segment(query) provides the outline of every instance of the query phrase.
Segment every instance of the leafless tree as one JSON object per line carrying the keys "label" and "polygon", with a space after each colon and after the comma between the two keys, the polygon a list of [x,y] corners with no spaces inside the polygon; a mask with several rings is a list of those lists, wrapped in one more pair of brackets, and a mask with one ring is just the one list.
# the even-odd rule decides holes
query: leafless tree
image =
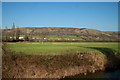
{"label": "leafless tree", "polygon": [[16,36],[15,24],[13,22],[12,29],[12,34],[11,32],[12,41],[15,41],[16,39],[15,34]]}
{"label": "leafless tree", "polygon": [[6,25],[5,30],[5,41],[9,41],[8,38],[9,37],[7,31],[8,31],[8,27]]}
{"label": "leafless tree", "polygon": [[47,37],[49,33],[50,32],[42,32],[44,33],[40,33],[40,37],[41,37],[42,44],[44,44],[44,42],[47,42]]}
{"label": "leafless tree", "polygon": [[17,27],[15,33],[16,41],[19,41],[20,33],[19,27]]}

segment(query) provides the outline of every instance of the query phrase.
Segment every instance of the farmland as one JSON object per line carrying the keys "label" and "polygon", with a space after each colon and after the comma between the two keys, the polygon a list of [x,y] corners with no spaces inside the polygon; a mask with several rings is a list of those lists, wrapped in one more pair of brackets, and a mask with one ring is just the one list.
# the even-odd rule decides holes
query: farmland
{"label": "farmland", "polygon": [[[86,80],[90,78],[85,77],[89,75],[92,80],[99,78],[95,76],[98,76],[102,79],[110,79],[115,78],[115,80],[120,79],[120,40],[119,35],[120,37],[120,31],[118,27],[118,13],[120,8],[119,2],[95,2],[81,2],[77,0],[75,2],[74,0],[69,2],[68,0],[64,1],[55,2],[51,1],[47,2],[41,1],[41,2],[33,0],[26,1],[25,3],[20,1],[19,3],[11,0],[3,0],[1,4],[2,17],[1,21],[2,21],[0,29],[1,35],[0,42],[1,40],[1,55],[2,63],[1,68],[2,73],[1,75],[3,80],[10,79],[32,79],[37,78],[38,80],[42,78],[43,79],[60,80],[69,78],[73,78],[73,80],[81,80],[83,77],[80,76],[84,75]],[[103,72],[103,75],[105,75],[108,77],[101,76],[101,74],[96,75],[97,72]],[[115,72],[115,75],[110,73]],[[108,72],[111,74],[104,74]],[[93,78],[91,75],[88,74],[93,74]]]}
{"label": "farmland", "polygon": [[[6,44],[8,45],[8,48],[9,46],[11,50],[17,53],[21,53],[19,52],[26,54],[56,54],[54,55],[61,54],[76,53],[82,52],[97,53],[101,53],[105,50],[109,49],[113,51],[114,51],[115,55],[116,54],[120,52],[118,48],[119,46],[120,45],[116,43],[104,42],[103,43],[97,42],[84,42],[82,43],[78,42],[80,43],[74,42],[69,43],[71,42],[48,42],[43,44],[39,43],[29,43],[25,42],[27,43],[10,43]],[[101,51],[102,48],[103,51]]]}
{"label": "farmland", "polygon": [[13,43],[8,42],[4,44],[3,45],[3,64],[2,62],[3,67],[2,71],[3,75],[2,74],[3,78],[57,78],[59,79],[64,78],[68,76],[74,76],[78,74],[83,74],[94,73],[94,72],[102,70],[103,71],[107,69],[119,69],[120,67],[120,62],[119,64],[120,59],[120,55],[119,44],[114,42],[71,42],[45,42],[42,44],[43,43],[33,42],[21,42]]}

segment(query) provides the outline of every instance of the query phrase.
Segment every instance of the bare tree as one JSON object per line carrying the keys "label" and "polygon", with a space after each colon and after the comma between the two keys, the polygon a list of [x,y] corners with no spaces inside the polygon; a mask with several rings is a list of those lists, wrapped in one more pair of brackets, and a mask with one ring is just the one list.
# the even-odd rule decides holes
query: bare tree
{"label": "bare tree", "polygon": [[48,32],[44,32],[40,34],[41,39],[42,43],[43,45],[46,40],[47,43],[47,35],[50,33]]}
{"label": "bare tree", "polygon": [[17,41],[19,41],[20,33],[19,27],[17,27],[16,30],[15,34],[16,40]]}
{"label": "bare tree", "polygon": [[26,33],[24,39],[26,40],[24,41],[29,41],[28,35]]}
{"label": "bare tree", "polygon": [[2,27],[0,25],[0,42],[2,42]]}
{"label": "bare tree", "polygon": [[12,29],[12,34],[11,32],[12,41],[15,41],[16,39],[15,34],[16,36],[15,25],[13,22]]}
{"label": "bare tree", "polygon": [[12,29],[15,29],[15,23],[13,21]]}
{"label": "bare tree", "polygon": [[25,38],[24,36],[25,41],[29,41],[29,36],[28,38],[29,33],[26,29]]}
{"label": "bare tree", "polygon": [[9,37],[7,31],[8,31],[8,27],[6,25],[5,30],[5,40],[6,42],[9,41],[8,38]]}

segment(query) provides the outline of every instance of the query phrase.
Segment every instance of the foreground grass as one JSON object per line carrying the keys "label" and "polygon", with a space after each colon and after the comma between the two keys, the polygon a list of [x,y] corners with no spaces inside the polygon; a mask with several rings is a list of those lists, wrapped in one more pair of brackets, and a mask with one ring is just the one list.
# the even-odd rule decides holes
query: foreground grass
{"label": "foreground grass", "polygon": [[7,46],[13,51],[18,53],[31,54],[63,54],[74,53],[85,52],[94,53],[92,52],[97,53],[102,53],[106,50],[107,51],[111,51],[115,54],[116,54],[120,53],[119,46],[119,44],[115,43],[102,43],[98,42],[97,44],[97,42],[93,43],[92,41],[92,43],[90,42],[84,43],[86,42],[80,43],[71,42],[73,43],[58,42],[60,43],[46,43],[42,44],[38,43],[8,43]]}
{"label": "foreground grass", "polygon": [[[79,74],[86,74],[90,72],[90,73],[94,73],[95,71],[109,69],[115,69],[120,68],[120,57],[118,44],[114,43],[72,43],[63,43],[59,42],[61,43],[47,43],[43,44],[37,43],[8,43],[3,45],[3,53],[2,60],[3,58],[2,66],[3,64],[2,68],[3,78],[63,78],[67,76],[73,76]],[[50,54],[48,55],[32,55],[34,54]],[[64,55],[52,55],[54,54],[66,54]],[[30,54],[28,55],[21,55],[23,54]],[[18,54],[13,54],[15,53],[20,53]],[[11,50],[8,49],[10,48]],[[119,55],[114,55],[117,54]]]}

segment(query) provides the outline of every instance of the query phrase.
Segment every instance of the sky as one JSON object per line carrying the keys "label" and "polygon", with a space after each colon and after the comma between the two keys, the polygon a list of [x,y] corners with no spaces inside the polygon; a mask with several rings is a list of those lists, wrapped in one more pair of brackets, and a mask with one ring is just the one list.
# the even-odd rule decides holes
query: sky
{"label": "sky", "polygon": [[2,26],[2,2],[0,2],[0,30]]}
{"label": "sky", "polygon": [[2,2],[119,2],[119,0],[2,0]]}
{"label": "sky", "polygon": [[2,25],[3,29],[6,25],[10,29],[13,23],[14,22],[16,26],[23,27],[67,27],[84,28],[95,29],[103,31],[117,31],[118,29],[118,2],[3,2],[2,5]]}

